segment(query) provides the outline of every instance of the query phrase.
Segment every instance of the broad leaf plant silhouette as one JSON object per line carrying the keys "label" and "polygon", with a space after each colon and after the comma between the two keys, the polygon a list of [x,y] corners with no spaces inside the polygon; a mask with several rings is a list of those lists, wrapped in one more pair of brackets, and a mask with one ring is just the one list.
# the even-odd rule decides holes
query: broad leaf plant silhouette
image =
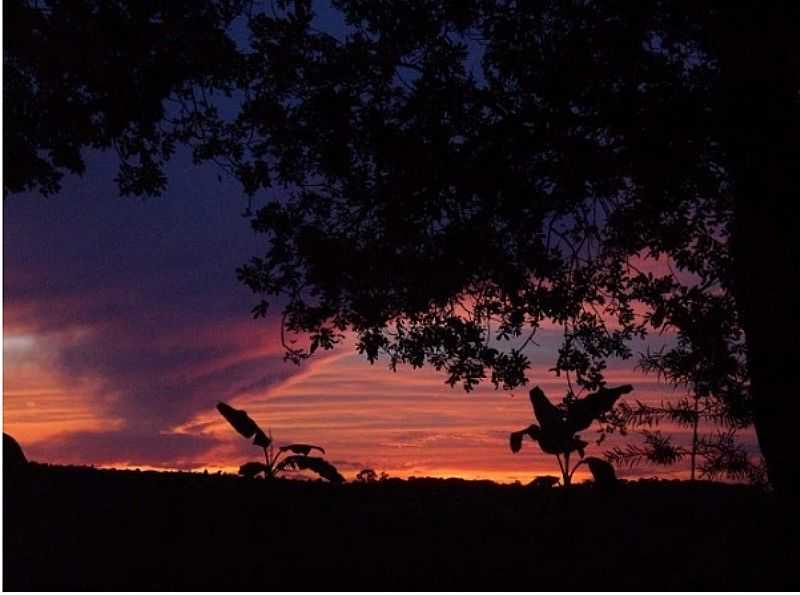
{"label": "broad leaf plant silhouette", "polygon": [[[612,409],[618,398],[634,390],[630,384],[614,388],[603,388],[581,399],[577,399],[568,395],[560,405],[553,405],[544,393],[538,386],[533,388],[529,394],[537,424],[531,424],[527,428],[510,433],[510,447],[513,453],[520,452],[525,436],[538,443],[543,452],[556,456],[562,476],[563,487],[568,487],[577,468],[584,463],[588,466],[597,484],[612,482],[615,478],[613,467],[608,463],[595,457],[585,457],[585,449],[589,443],[580,438],[578,432],[588,429],[593,422]],[[570,469],[570,457],[573,452],[577,452],[581,459]]]}
{"label": "broad leaf plant silhouette", "polygon": [[270,433],[265,433],[251,417],[243,410],[236,409],[221,401],[217,406],[219,412],[237,432],[246,438],[253,440],[252,444],[262,448],[264,453],[264,463],[253,461],[240,465],[239,474],[245,477],[255,477],[261,474],[267,479],[275,479],[288,470],[308,470],[333,483],[340,483],[344,481],[343,477],[334,466],[323,458],[310,456],[311,451],[315,450],[325,454],[324,448],[310,444],[296,443],[275,447]]}

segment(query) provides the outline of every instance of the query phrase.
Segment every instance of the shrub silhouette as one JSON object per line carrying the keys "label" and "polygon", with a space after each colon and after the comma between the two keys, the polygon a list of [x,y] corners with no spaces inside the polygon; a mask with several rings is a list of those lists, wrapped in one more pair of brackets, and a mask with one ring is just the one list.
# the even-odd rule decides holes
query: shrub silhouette
{"label": "shrub silhouette", "polygon": [[23,466],[27,464],[27,460],[21,447],[17,441],[10,435],[6,433],[3,433],[3,465],[5,469],[15,469]]}
{"label": "shrub silhouette", "polygon": [[356,481],[362,483],[373,483],[378,481],[378,475],[373,469],[369,468],[365,468],[360,471],[356,476]]}
{"label": "shrub silhouette", "polygon": [[559,483],[559,478],[555,476],[548,475],[544,475],[535,477],[527,486],[538,489],[547,489],[551,488]]}
{"label": "shrub silhouette", "polygon": [[[614,471],[610,464],[594,457],[584,458],[584,451],[588,443],[580,438],[578,432],[584,430],[610,410],[621,396],[634,390],[631,385],[624,385],[616,388],[604,388],[581,399],[577,399],[570,394],[559,406],[553,405],[538,386],[533,388],[529,394],[535,417],[539,424],[532,424],[525,429],[510,433],[510,447],[513,453],[520,452],[525,435],[539,443],[540,448],[545,452],[556,456],[562,476],[563,487],[569,487],[574,472],[585,461],[598,485],[615,481]],[[577,452],[581,460],[570,469],[570,457],[572,452]]]}
{"label": "shrub silhouette", "polygon": [[616,484],[617,480],[616,474],[613,465],[607,461],[596,457],[586,457],[577,464],[576,468],[581,464],[585,464],[588,466],[596,485],[603,488],[612,486]]}
{"label": "shrub silhouette", "polygon": [[24,475],[28,462],[20,445],[10,434],[3,433],[3,454],[2,458],[3,466],[3,479],[7,486],[12,485],[20,480]]}
{"label": "shrub silhouette", "polygon": [[217,406],[218,411],[233,427],[240,434],[246,438],[253,439],[253,445],[263,448],[265,462],[247,462],[240,466],[239,474],[245,477],[255,477],[261,474],[268,479],[274,479],[287,470],[308,470],[333,483],[340,483],[344,481],[343,477],[333,465],[321,457],[313,457],[308,455],[315,449],[325,455],[323,447],[309,444],[297,443],[281,446],[276,448],[272,440],[271,434],[265,433],[249,415],[243,410],[236,409],[220,401]]}

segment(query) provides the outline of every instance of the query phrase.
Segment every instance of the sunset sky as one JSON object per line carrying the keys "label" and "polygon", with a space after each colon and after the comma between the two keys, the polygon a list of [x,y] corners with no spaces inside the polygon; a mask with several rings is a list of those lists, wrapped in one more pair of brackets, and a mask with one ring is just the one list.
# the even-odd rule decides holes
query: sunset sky
{"label": "sunset sky", "polygon": [[[535,474],[558,472],[554,459],[530,444],[515,456],[508,448],[508,433],[533,422],[526,388],[504,393],[487,384],[471,394],[444,384],[444,376],[430,369],[390,371],[383,362],[372,366],[347,346],[316,356],[301,368],[283,361],[276,318],[251,320],[252,294],[236,280],[235,268],[260,251],[260,241],[241,214],[247,204],[234,181],[218,178],[215,168],[195,168],[185,156],[172,163],[169,191],[158,199],[119,198],[114,182],[115,160],[108,155],[92,154],[84,178],[69,177],[58,196],[18,195],[4,201],[4,431],[16,436],[30,458],[43,462],[172,469],[232,469],[260,453],[226,425],[214,407],[221,400],[245,409],[280,442],[309,442],[324,445],[330,458],[348,478],[367,466],[400,477],[429,475],[528,481]],[[563,382],[547,370],[553,365],[558,330],[544,330],[537,338],[540,345],[527,350],[534,364],[527,377],[556,401],[566,392]],[[609,384],[632,383],[637,390],[626,398],[657,402],[676,393],[633,370],[634,361],[612,363]],[[679,464],[658,473],[685,476],[687,464]],[[647,467],[621,473],[628,476],[655,473]],[[601,454],[608,444],[590,447],[591,454]],[[669,338],[652,339],[656,346]]]}

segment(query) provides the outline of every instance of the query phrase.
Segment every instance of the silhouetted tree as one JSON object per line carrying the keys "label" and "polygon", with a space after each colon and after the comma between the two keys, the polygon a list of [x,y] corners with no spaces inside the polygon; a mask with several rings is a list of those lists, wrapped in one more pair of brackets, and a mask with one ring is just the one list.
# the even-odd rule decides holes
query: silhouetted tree
{"label": "silhouetted tree", "polygon": [[[607,357],[631,357],[630,340],[653,330],[706,328],[689,342],[690,352],[707,359],[720,397],[751,411],[773,485],[783,494],[796,494],[800,477],[791,441],[798,416],[796,371],[800,363],[793,339],[800,333],[797,295],[791,283],[800,273],[797,196],[800,58],[794,43],[798,7],[786,2],[767,8],[758,2],[515,2],[483,0],[376,3],[363,0],[336,0],[347,26],[337,36],[318,28],[308,0],[280,2],[248,17],[251,45],[235,57],[222,56],[227,78],[213,84],[235,87],[243,101],[236,117],[223,120],[213,103],[190,93],[179,94],[170,140],[191,142],[196,159],[222,162],[240,179],[247,194],[276,189],[253,219],[253,228],[266,237],[266,253],[240,269],[240,278],[263,298],[253,312],[266,315],[269,299],[282,295],[284,332],[306,336],[308,344],[286,339],[287,356],[297,362],[319,348],[332,348],[349,328],[355,332],[358,350],[374,362],[383,352],[392,366],[429,364],[447,373],[447,381],[470,389],[486,377],[503,388],[524,384],[529,363],[524,351],[544,321],[556,321],[565,335],[554,367],[590,390],[601,386]],[[144,151],[138,184],[121,186],[136,192],[160,188],[159,168]],[[746,382],[728,382],[744,365]],[[79,86],[64,90],[68,96],[81,97]]]}
{"label": "silhouetted tree", "polygon": [[[797,298],[788,281],[798,277],[798,211],[795,207],[800,66],[793,43],[796,8],[783,5],[766,10],[754,3],[583,3],[431,2],[388,5],[354,0],[336,3],[347,19],[348,32],[338,38],[312,27],[309,6],[299,2],[282,17],[260,15],[252,21],[251,84],[241,114],[224,137],[229,142],[249,133],[238,154],[251,163],[245,189],[285,188],[257,213],[252,226],[267,239],[266,253],[240,270],[241,279],[260,295],[287,297],[284,318],[286,333],[308,334],[308,345],[287,342],[287,355],[296,361],[339,342],[348,327],[356,332],[358,349],[372,361],[386,353],[391,366],[431,364],[468,389],[485,377],[503,388],[523,384],[529,363],[524,351],[545,319],[562,325],[564,337],[554,371],[572,373],[580,386],[598,388],[607,357],[630,357],[630,339],[671,328],[692,336],[687,348],[707,361],[719,396],[750,408],[773,484],[785,493],[796,491],[799,471],[790,446],[798,414],[794,373],[800,363],[792,342],[798,331]],[[745,365],[747,382],[728,382]],[[267,302],[261,301],[254,314],[265,315]]]}
{"label": "silhouetted tree", "polygon": [[[754,462],[744,446],[736,440],[737,431],[750,426],[753,422],[750,408],[742,408],[742,402],[724,398],[719,390],[710,390],[708,382],[713,382],[713,376],[705,375],[704,361],[682,347],[685,337],[680,336],[678,346],[668,351],[647,352],[642,361],[644,371],[657,371],[660,378],[687,390],[687,394],[676,401],[662,402],[658,405],[621,403],[606,418],[604,432],[623,432],[629,428],[648,428],[641,430],[644,442],[614,448],[606,453],[607,458],[617,464],[632,466],[646,461],[660,465],[671,465],[686,458],[690,460],[690,479],[695,480],[699,468],[700,477],[713,478],[722,476],[738,480],[746,479],[763,486],[766,480],[763,463]],[[653,429],[664,420],[691,431],[691,443],[688,447],[674,443],[671,437]],[[709,432],[709,426],[717,427],[717,432]]]}
{"label": "silhouetted tree", "polygon": [[[655,372],[660,380],[686,392],[681,398],[656,405],[621,403],[604,418],[601,440],[609,432],[625,433],[626,429],[648,427],[640,432],[644,439],[640,444],[630,444],[607,451],[606,456],[615,463],[632,466],[646,461],[660,465],[672,465],[685,458],[690,459],[690,479],[695,480],[699,466],[700,476],[707,478],[726,476],[732,479],[746,479],[759,484],[765,484],[764,461],[756,463],[736,438],[737,431],[752,426],[753,416],[743,344],[738,335],[731,334],[731,313],[712,298],[700,304],[706,311],[699,316],[692,314],[692,300],[682,301],[673,297],[663,308],[670,308],[672,320],[681,319],[674,345],[670,349],[648,350],[641,357],[640,368],[647,373]],[[652,428],[664,420],[692,431],[690,447],[675,444],[670,436]],[[709,426],[717,427],[717,432],[709,432]]]}

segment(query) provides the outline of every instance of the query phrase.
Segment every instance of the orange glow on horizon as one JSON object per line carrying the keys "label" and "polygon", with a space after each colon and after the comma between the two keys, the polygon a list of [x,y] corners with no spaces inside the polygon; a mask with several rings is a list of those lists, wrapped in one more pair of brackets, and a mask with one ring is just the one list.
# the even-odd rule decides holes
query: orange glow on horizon
{"label": "orange glow on horizon", "polygon": [[121,424],[121,420],[111,419],[99,413],[86,396],[98,390],[96,384],[89,379],[66,379],[56,368],[51,345],[60,338],[52,336],[46,338],[28,334],[10,334],[7,328],[4,334],[3,351],[4,364],[3,393],[4,431],[11,431],[20,443],[43,441],[54,435],[67,432],[112,430]]}
{"label": "orange glow on horizon", "polygon": [[[237,361],[263,361],[267,372],[281,372],[281,379],[265,387],[239,388],[243,380],[232,375],[227,393],[209,394],[188,420],[160,430],[153,440],[176,438],[202,441],[201,448],[136,456],[137,449],[101,456],[91,451],[66,451],[60,447],[78,432],[90,432],[92,440],[114,440],[115,432],[126,432],[126,420],[110,417],[103,405],[116,396],[104,393],[103,378],[68,378],[55,371],[54,358],[60,344],[74,339],[71,335],[43,337],[8,333],[4,347],[5,371],[5,430],[13,434],[25,448],[32,446],[35,460],[58,463],[80,463],[106,467],[169,470],[184,469],[235,472],[244,461],[259,460],[262,454],[234,432],[214,409],[219,400],[244,409],[280,444],[299,442],[323,445],[327,458],[350,480],[362,469],[371,468],[394,477],[453,477],[527,483],[539,475],[559,475],[557,461],[527,440],[521,454],[510,453],[507,434],[534,422],[527,393],[531,386],[539,384],[555,403],[566,393],[567,383],[537,364],[532,368],[530,385],[513,391],[496,390],[485,382],[471,393],[444,384],[445,376],[428,367],[418,370],[402,368],[394,374],[381,362],[371,366],[348,345],[312,358],[299,368],[275,358],[274,337],[269,328],[259,341],[251,345],[243,329],[225,339],[233,347],[203,367],[192,365],[179,371],[187,378],[202,378],[205,373],[235,374]],[[631,383],[637,388],[630,398],[654,404],[675,394],[671,390],[619,363],[607,371],[609,385]],[[682,477],[687,471],[682,463],[669,468],[618,470],[621,477],[658,476]],[[587,455],[601,456],[605,449],[620,442],[615,435],[598,447],[594,429],[582,434],[590,443]],[[198,333],[199,344],[216,340],[214,332]],[[585,468],[576,473],[576,482],[586,478]],[[679,429],[663,424],[661,429],[672,433]]]}

